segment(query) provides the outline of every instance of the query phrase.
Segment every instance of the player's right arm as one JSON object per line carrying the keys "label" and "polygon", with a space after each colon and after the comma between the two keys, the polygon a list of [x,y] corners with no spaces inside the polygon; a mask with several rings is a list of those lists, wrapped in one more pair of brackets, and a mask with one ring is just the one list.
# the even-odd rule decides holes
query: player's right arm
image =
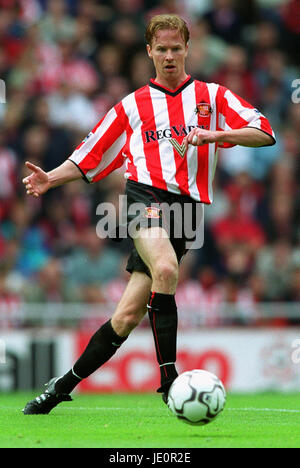
{"label": "player's right arm", "polygon": [[110,174],[114,170],[122,166],[124,162],[124,157],[123,149],[127,139],[127,134],[128,118],[124,110],[122,101],[115,106],[105,115],[88,135],[77,147],[65,162],[53,170],[46,173],[39,167],[29,162],[25,163],[26,167],[32,171],[30,175],[24,178],[23,181],[28,195],[32,195],[36,198],[46,192],[50,189],[74,180],[83,178],[86,182],[90,183],[98,181]]}
{"label": "player's right arm", "polygon": [[48,172],[43,171],[41,168],[29,162],[24,163],[28,169],[31,170],[31,174],[23,179],[27,194],[32,196],[36,198],[45,193],[50,189],[78,179],[82,179],[82,174],[78,167],[70,161],[66,160],[65,162],[56,168]]}

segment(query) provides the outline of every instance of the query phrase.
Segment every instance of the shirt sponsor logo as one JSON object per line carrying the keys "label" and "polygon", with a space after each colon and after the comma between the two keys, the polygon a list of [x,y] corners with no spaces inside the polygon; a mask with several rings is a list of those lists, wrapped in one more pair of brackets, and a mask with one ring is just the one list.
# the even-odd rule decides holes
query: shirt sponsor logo
{"label": "shirt sponsor logo", "polygon": [[177,126],[173,126],[169,128],[156,130],[157,131],[151,130],[144,131],[145,143],[149,143],[158,141],[164,139],[172,139],[180,137],[185,137],[195,128],[200,128],[204,129],[209,130],[209,125],[191,125],[185,128],[184,125],[179,125]]}

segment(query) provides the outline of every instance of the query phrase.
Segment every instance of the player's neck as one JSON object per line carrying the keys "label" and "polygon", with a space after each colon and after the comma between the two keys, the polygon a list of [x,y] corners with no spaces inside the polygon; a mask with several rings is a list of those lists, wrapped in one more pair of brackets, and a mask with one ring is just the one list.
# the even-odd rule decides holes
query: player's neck
{"label": "player's neck", "polygon": [[161,86],[170,90],[175,90],[183,83],[188,79],[188,76],[185,72],[180,78],[168,79],[163,78],[165,77],[160,76],[156,76],[156,78],[154,80],[155,83]]}

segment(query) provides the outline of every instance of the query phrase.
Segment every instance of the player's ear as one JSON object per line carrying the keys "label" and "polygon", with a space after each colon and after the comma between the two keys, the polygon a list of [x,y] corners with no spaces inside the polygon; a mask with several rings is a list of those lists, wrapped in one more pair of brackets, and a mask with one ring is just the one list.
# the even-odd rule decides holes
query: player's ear
{"label": "player's ear", "polygon": [[151,58],[153,58],[152,54],[152,50],[150,45],[148,43],[146,47],[149,58],[153,59]]}
{"label": "player's ear", "polygon": [[189,43],[187,43],[185,47],[185,59],[187,57],[189,50]]}

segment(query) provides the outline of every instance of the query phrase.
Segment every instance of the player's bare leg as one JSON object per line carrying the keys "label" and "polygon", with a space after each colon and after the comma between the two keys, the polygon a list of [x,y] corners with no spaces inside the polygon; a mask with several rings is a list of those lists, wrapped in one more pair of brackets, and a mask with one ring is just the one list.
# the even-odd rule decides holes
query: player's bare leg
{"label": "player's bare leg", "polygon": [[179,269],[176,254],[166,231],[160,227],[154,227],[147,229],[143,228],[140,230],[140,234],[134,241],[135,246],[140,256],[149,269],[152,277],[152,291],[164,294],[175,294],[178,280],[178,271]]}
{"label": "player's bare leg", "polygon": [[152,283],[151,279],[144,273],[134,271],[132,274],[124,293],[111,319],[111,323],[112,327],[117,334],[122,337],[127,337],[134,328],[140,323],[147,311],[147,305]]}
{"label": "player's bare leg", "polygon": [[117,350],[126,339],[134,327],[137,326],[144,316],[147,310],[147,302],[151,288],[151,280],[145,273],[133,272],[123,295],[111,320],[105,323],[92,337],[85,350],[70,371],[62,377],[54,378],[47,384],[45,392],[33,400],[27,403],[23,411],[25,415],[34,414],[47,414],[62,401],[68,401],[72,400],[69,394],[82,379],[90,375],[113,356]]}
{"label": "player's bare leg", "polygon": [[161,386],[157,391],[163,393],[163,399],[166,401],[169,388],[171,384],[178,375],[175,367],[176,355],[177,327],[177,308],[175,300],[175,295],[178,279],[178,272],[179,268],[176,254],[165,230],[159,227],[154,227],[147,229],[140,229],[140,235],[135,240],[135,246],[140,256],[149,269],[153,280],[148,305],[149,317],[153,333],[155,343],[157,359],[160,367],[161,381]]}

